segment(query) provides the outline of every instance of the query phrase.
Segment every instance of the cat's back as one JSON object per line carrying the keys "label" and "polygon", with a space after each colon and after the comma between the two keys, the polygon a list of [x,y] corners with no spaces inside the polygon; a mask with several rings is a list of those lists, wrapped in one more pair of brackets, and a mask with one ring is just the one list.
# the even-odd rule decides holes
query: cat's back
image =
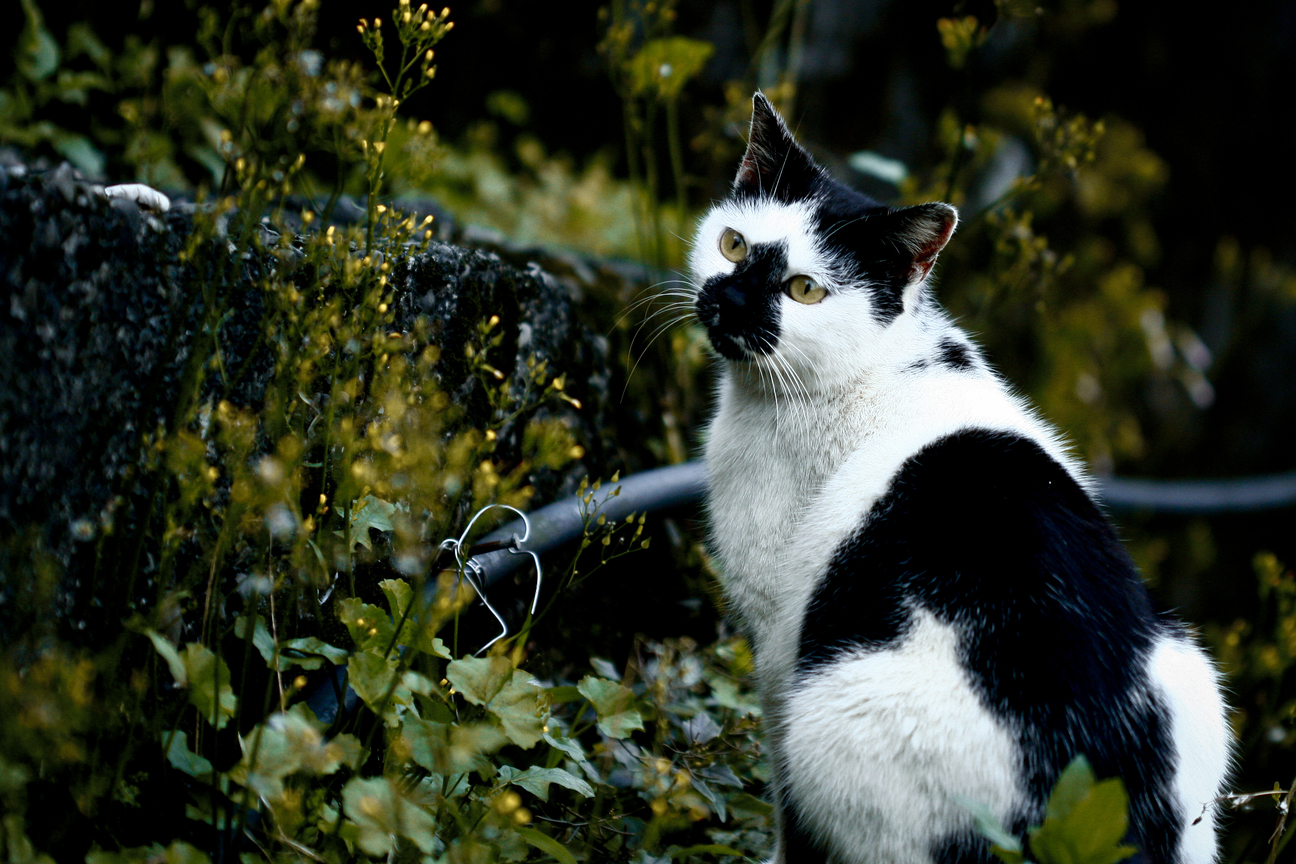
{"label": "cat's back", "polygon": [[[979,801],[1017,834],[1043,818],[1043,803],[1063,767],[1078,754],[1086,755],[1100,777],[1121,776],[1130,797],[1132,838],[1149,861],[1210,862],[1214,854],[1214,832],[1208,808],[1227,765],[1227,734],[1213,668],[1178,625],[1156,614],[1133,566],[1099,508],[1066,469],[1037,442],[1014,431],[967,427],[926,444],[909,457],[845,541],[836,545],[810,593],[788,669],[780,742],[787,755],[785,811],[808,845],[837,849],[847,861],[981,860],[985,845],[970,828],[961,800]],[[851,789],[826,787],[823,776],[840,777]],[[880,837],[897,844],[879,855],[872,839]],[[858,815],[843,821],[843,808]]]}

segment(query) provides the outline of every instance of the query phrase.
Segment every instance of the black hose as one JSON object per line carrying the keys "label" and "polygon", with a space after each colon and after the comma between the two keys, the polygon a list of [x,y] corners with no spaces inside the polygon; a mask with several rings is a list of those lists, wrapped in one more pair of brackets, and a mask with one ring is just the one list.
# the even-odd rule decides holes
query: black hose
{"label": "black hose", "polygon": [[[1108,509],[1115,511],[1148,511],[1208,515],[1281,508],[1296,505],[1296,471],[1279,474],[1222,480],[1151,480],[1108,477],[1096,479],[1096,489]],[[489,588],[522,567],[531,565],[530,551],[542,556],[580,538],[586,528],[580,498],[572,497],[547,505],[527,515],[528,526],[520,518],[488,534],[480,544],[508,542],[526,535],[527,541],[515,545],[518,551],[500,548],[472,558],[484,588]],[[631,513],[653,512],[700,504],[706,491],[706,468],[700,460],[641,472],[605,486],[595,493],[599,513],[618,523]],[[305,698],[320,720],[330,724],[339,718],[339,700],[343,705],[342,719],[358,709],[358,699],[346,684],[345,667],[340,667]],[[619,486],[621,491],[613,498],[610,493]]]}
{"label": "black hose", "polygon": [[1296,505],[1296,470],[1277,474],[1213,480],[1162,480],[1119,478],[1100,478],[1097,482],[1098,491],[1109,509],[1120,511],[1149,511],[1186,514],[1213,515],[1275,509]]}
{"label": "black hose", "polygon": [[[699,460],[655,469],[631,475],[615,483],[606,483],[595,494],[594,503],[600,502],[597,513],[612,521],[620,521],[632,513],[656,512],[701,503],[706,487],[705,465]],[[518,545],[521,552],[534,552],[543,555],[582,537],[585,527],[580,498],[572,497],[545,506],[527,515],[530,531],[527,541]],[[483,583],[487,587],[531,562],[531,556],[508,550],[500,550],[476,556],[473,560],[481,569]],[[482,542],[507,541],[527,533],[523,520],[518,519],[488,534]],[[619,487],[621,492],[613,498],[610,493]]]}

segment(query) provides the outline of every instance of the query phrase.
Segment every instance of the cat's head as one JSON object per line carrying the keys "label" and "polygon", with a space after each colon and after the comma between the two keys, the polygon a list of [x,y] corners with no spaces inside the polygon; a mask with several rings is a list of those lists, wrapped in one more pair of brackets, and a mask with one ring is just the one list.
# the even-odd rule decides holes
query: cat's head
{"label": "cat's head", "polygon": [[689,260],[697,295],[694,307],[717,353],[732,361],[789,369],[805,382],[834,378],[882,360],[894,337],[891,333],[910,323],[925,301],[924,285],[936,258],[956,227],[956,209],[939,203],[892,209],[833,180],[796,142],[766,96],[755,93],[749,143],[728,198],[716,205],[701,223]]}

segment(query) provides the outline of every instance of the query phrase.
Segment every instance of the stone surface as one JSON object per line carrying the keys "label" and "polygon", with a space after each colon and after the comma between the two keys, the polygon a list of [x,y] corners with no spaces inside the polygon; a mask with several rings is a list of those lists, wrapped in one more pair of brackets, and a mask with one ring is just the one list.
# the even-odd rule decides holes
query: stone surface
{"label": "stone surface", "polygon": [[[0,455],[0,616],[0,642],[8,643],[36,623],[12,619],[22,592],[45,591],[65,634],[95,602],[94,548],[112,523],[116,539],[141,533],[132,516],[156,490],[140,470],[145,434],[171,428],[190,352],[203,349],[204,285],[221,284],[181,264],[180,253],[193,230],[194,208],[183,204],[156,215],[123,198],[109,199],[66,166],[47,172],[0,169]],[[397,325],[406,327],[426,315],[442,348],[441,386],[473,412],[482,412],[467,381],[462,348],[481,319],[499,314],[506,340],[492,357],[497,367],[510,357],[521,376],[532,354],[568,376],[568,391],[583,403],[582,411],[558,409],[587,448],[587,464],[600,464],[612,452],[607,340],[581,323],[574,304],[590,286],[621,281],[613,271],[592,269],[578,261],[557,261],[558,277],[521,255],[437,243],[395,264],[392,282]],[[255,280],[266,261],[231,249],[219,266],[241,273],[248,288],[218,299],[227,309],[217,329],[221,357],[243,364],[241,376],[214,395],[255,408],[273,371],[273,357],[259,346],[264,307]],[[578,464],[564,473],[531,477],[542,501],[568,489],[587,469]],[[117,543],[117,556],[145,555],[144,572],[152,566],[147,551]],[[506,430],[503,448],[516,448],[520,429]],[[210,375],[203,386],[219,389]]]}

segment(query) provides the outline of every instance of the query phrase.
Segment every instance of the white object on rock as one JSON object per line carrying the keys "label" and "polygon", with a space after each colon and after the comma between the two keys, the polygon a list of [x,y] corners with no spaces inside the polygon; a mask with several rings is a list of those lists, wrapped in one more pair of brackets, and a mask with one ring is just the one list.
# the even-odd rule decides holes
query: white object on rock
{"label": "white object on rock", "polygon": [[119,197],[131,200],[143,207],[159,212],[165,212],[170,208],[171,203],[168,197],[159,191],[147,185],[138,183],[128,183],[110,186],[103,189],[103,194],[108,198]]}

